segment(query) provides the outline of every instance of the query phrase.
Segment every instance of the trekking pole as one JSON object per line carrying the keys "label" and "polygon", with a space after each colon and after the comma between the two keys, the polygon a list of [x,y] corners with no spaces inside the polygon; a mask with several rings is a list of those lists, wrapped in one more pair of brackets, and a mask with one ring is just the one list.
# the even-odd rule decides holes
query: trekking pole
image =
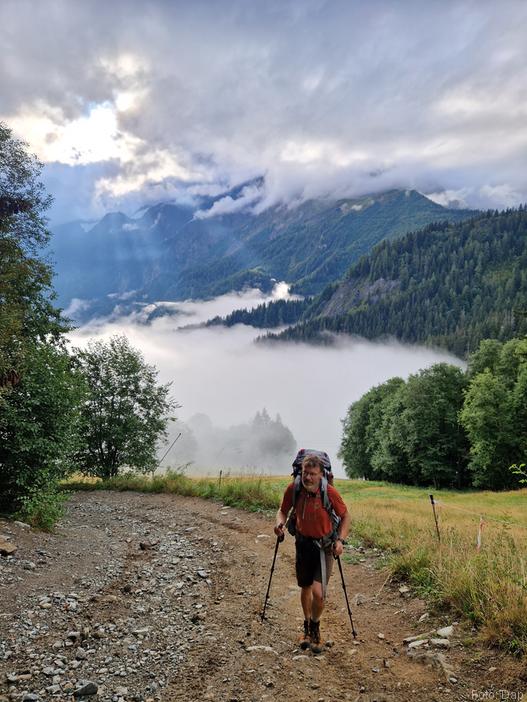
{"label": "trekking pole", "polygon": [[346,603],[351,625],[352,629],[353,638],[356,639],[357,637],[357,633],[355,630],[348,598],[346,588],[340,557],[335,555],[336,560],[337,560],[342,582]]}
{"label": "trekking pole", "polygon": [[277,537],[272,564],[268,585],[263,609],[261,616],[261,620],[263,624],[265,616],[265,612],[269,596],[270,589],[272,577],[274,570],[277,553],[279,545],[284,538],[283,534]]}

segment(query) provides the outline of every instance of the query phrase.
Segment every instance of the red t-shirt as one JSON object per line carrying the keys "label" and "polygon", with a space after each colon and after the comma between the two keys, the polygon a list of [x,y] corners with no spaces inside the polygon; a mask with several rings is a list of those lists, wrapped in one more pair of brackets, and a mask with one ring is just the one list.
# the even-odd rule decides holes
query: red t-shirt
{"label": "red t-shirt", "polygon": [[[324,506],[319,487],[316,493],[310,493],[302,487],[296,501],[296,527],[298,532],[304,536],[318,539],[330,534],[332,530],[332,524],[329,515]],[[335,512],[341,518],[346,514],[347,508],[342,498],[336,489],[328,483],[327,494]],[[283,513],[287,515],[293,504],[294,483],[290,483],[285,491],[280,509]]]}

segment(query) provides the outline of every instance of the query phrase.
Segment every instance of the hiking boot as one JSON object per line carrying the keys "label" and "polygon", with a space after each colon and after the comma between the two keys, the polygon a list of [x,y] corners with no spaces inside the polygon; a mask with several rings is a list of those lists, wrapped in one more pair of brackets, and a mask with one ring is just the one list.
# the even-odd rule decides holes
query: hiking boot
{"label": "hiking boot", "polygon": [[303,634],[300,638],[299,645],[302,650],[305,650],[309,648],[311,644],[311,640],[309,630],[309,624],[308,620],[304,620],[304,630]]}
{"label": "hiking boot", "polygon": [[321,653],[324,645],[320,635],[320,622],[315,622],[312,620],[310,620],[309,625],[309,633],[311,641],[311,649],[313,653]]}

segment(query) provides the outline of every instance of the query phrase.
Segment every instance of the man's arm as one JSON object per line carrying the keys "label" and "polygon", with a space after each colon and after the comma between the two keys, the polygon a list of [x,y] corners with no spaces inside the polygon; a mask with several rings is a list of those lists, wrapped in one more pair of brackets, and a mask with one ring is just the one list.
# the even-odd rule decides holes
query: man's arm
{"label": "man's arm", "polygon": [[342,517],[339,526],[337,534],[337,539],[333,546],[335,557],[342,555],[344,550],[342,541],[347,537],[349,531],[351,520],[349,510],[347,510]]}
{"label": "man's arm", "polygon": [[287,520],[287,516],[292,506],[293,500],[293,484],[290,484],[286,489],[279,509],[276,514],[274,532],[279,537],[284,538],[284,526]]}
{"label": "man's arm", "polygon": [[344,540],[347,536],[349,532],[351,521],[349,510],[348,509],[342,518],[339,526],[338,533],[338,538]]}

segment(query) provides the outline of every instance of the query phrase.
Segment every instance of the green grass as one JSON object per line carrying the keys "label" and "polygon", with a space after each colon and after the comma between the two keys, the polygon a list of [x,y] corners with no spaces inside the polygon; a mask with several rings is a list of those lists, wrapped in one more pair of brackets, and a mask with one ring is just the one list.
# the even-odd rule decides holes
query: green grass
{"label": "green grass", "polygon": [[[352,516],[351,542],[382,549],[386,554],[381,563],[386,563],[394,579],[410,583],[419,594],[427,598],[432,606],[450,611],[453,615],[465,617],[477,626],[481,638],[488,643],[518,654],[527,653],[527,489],[502,493],[467,491],[432,491],[437,505],[441,540],[438,544],[429,493],[433,490],[376,482],[337,480],[335,485],[348,505]],[[231,506],[273,514],[279,505],[289,477],[223,476],[221,481],[217,478],[191,478],[175,471],[165,475],[153,478],[129,474],[110,480],[70,480],[63,484],[66,489],[104,489],[177,494],[219,500]],[[481,551],[476,550],[476,538],[480,515],[485,517]]]}
{"label": "green grass", "polygon": [[[221,480],[214,478],[191,478],[181,473],[168,471],[165,475],[151,477],[132,474],[127,474],[104,480],[94,479],[73,478],[63,482],[62,487],[66,490],[102,490],[135,491],[147,493],[168,493],[210,499],[217,499],[228,505],[254,511],[276,510],[279,505],[283,489],[279,482],[263,477],[239,477],[223,476]],[[287,480],[283,480],[283,486],[287,485]]]}

